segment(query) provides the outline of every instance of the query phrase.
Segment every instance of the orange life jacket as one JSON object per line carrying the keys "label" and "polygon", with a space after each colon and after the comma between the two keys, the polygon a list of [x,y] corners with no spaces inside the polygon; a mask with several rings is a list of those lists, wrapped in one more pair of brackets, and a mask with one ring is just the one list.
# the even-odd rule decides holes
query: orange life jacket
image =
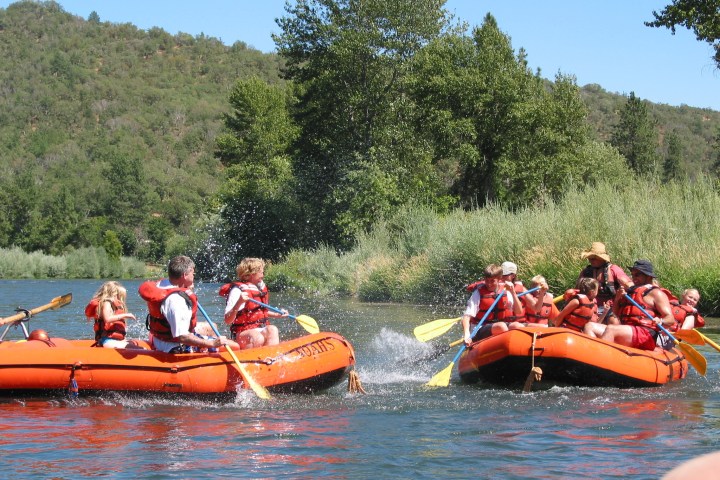
{"label": "orange life jacket", "polygon": [[[118,340],[124,340],[126,333],[126,323],[124,319],[120,319],[110,322],[105,321],[104,319],[100,318],[102,311],[99,304],[99,299],[93,298],[85,308],[85,316],[94,320],[95,341],[99,341],[102,337]],[[117,299],[110,302],[111,303],[114,314],[121,314],[126,312],[122,304]]]}
{"label": "orange life jacket", "polygon": [[138,291],[141,297],[147,302],[149,313],[146,319],[146,326],[153,336],[166,341],[178,342],[177,338],[173,337],[169,323],[161,311],[161,307],[164,302],[170,295],[177,294],[184,298],[192,313],[189,332],[193,333],[197,324],[197,314],[198,304],[197,297],[190,289],[177,287],[171,288],[160,288],[157,281],[146,281],[141,284]]}
{"label": "orange life jacket", "polygon": [[478,324],[485,314],[491,307],[498,295],[502,295],[503,298],[500,299],[493,310],[488,316],[485,323],[494,323],[505,320],[508,303],[505,290],[501,288],[499,292],[490,291],[484,282],[480,282],[476,288],[480,297],[480,301],[478,307],[478,311],[475,317],[471,319],[471,324]]}
{"label": "orange life jacket", "polygon": [[[509,305],[505,311],[503,321],[510,322],[526,322],[526,310],[523,301],[519,298],[522,311],[520,314],[515,314],[513,309],[510,308]],[[514,281],[514,289],[517,295],[527,290],[526,289],[523,284],[519,281]]]}
{"label": "orange life jacket", "polygon": [[[634,326],[642,326],[648,328],[657,333],[659,329],[655,321],[647,316],[643,311],[624,298],[621,301],[621,307],[619,319],[622,324]],[[644,298],[652,291],[658,287],[648,284],[649,285],[639,286],[631,288],[630,297],[648,313],[653,318],[657,316],[657,312],[645,302]]]}
{"label": "orange life jacket", "polygon": [[[268,325],[268,309],[248,300],[244,305],[242,309],[238,310],[235,318],[230,326],[232,334],[255,328],[260,328]],[[251,298],[267,304],[269,297],[267,286],[263,283],[259,285],[247,282],[232,282],[222,286],[219,291],[219,295],[227,299],[232,288],[239,288],[241,291],[249,294]]]}
{"label": "orange life jacket", "polygon": [[705,326],[705,320],[699,313],[697,309],[688,305],[681,304],[676,300],[671,302],[671,309],[676,322],[669,330],[674,332],[678,330],[682,325],[685,319],[689,315],[695,316],[695,328],[701,328]]}
{"label": "orange life jacket", "polygon": [[[597,320],[597,305],[594,300],[590,300],[586,295],[577,292],[573,297],[568,299],[567,302],[577,298],[579,305],[564,318],[560,326],[582,332],[586,322]],[[565,295],[567,296],[567,291]]]}
{"label": "orange life jacket", "polygon": [[525,313],[527,323],[543,324],[547,325],[552,315],[554,305],[552,301],[552,296],[548,293],[541,299],[536,300],[542,302],[541,310],[537,313],[529,308],[526,308]]}

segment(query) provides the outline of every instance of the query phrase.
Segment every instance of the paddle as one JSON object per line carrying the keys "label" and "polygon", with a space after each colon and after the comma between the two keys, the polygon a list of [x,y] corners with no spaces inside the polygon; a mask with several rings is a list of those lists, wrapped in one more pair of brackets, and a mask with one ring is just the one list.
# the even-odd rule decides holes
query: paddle
{"label": "paddle", "polygon": [[[234,361],[244,382],[252,388],[253,392],[260,398],[265,399],[269,399],[272,397],[265,387],[256,382],[247,372],[244,366],[240,362],[233,350],[226,345],[225,348]],[[198,308],[201,312],[211,327],[216,336],[220,337],[221,336],[218,330],[202,306],[198,302]]]}
{"label": "paddle", "polygon": [[707,344],[719,352],[720,352],[720,346],[708,337],[695,329],[690,330],[680,330],[676,333],[676,337],[684,341],[697,345],[703,345]]}
{"label": "paddle", "polygon": [[[703,376],[705,376],[707,367],[707,360],[695,349],[690,345],[686,343],[682,343],[675,338],[661,323],[657,323],[658,327],[676,344],[685,355],[689,363]],[[627,294],[623,296],[644,313],[649,319],[654,320],[654,318],[641,306]]]}
{"label": "paddle", "polygon": [[69,293],[64,295],[53,298],[48,304],[26,311],[24,310],[12,316],[0,319],[0,325],[2,325],[30,318],[31,316],[49,309],[56,309],[71,303],[73,294]]}
{"label": "paddle", "polygon": [[[450,378],[453,367],[456,362],[467,347],[464,343],[463,344],[454,358],[448,366],[433,377],[430,380],[426,385],[429,386],[441,386],[445,387],[449,385]],[[504,295],[504,293],[497,296],[489,309],[485,313],[480,321],[472,331],[470,337],[473,338],[482,326],[489,315],[493,310],[498,302]]]}
{"label": "paddle", "polygon": [[679,330],[675,332],[675,337],[685,342],[695,345],[705,345],[706,342],[702,334],[698,331],[694,329],[684,330]]}
{"label": "paddle", "polygon": [[[295,320],[299,324],[307,331],[314,334],[320,332],[319,327],[316,321],[311,317],[306,315],[302,315],[296,316],[290,314],[286,314],[289,318]],[[272,311],[281,314],[285,313],[280,309],[251,298],[248,300]]]}
{"label": "paddle", "polygon": [[[462,320],[462,316],[456,318],[435,320],[415,327],[414,334],[417,339],[422,342],[426,342],[443,334],[450,330],[455,324]],[[520,293],[517,296],[520,297],[533,292],[539,289],[539,287],[535,287],[531,289]]]}

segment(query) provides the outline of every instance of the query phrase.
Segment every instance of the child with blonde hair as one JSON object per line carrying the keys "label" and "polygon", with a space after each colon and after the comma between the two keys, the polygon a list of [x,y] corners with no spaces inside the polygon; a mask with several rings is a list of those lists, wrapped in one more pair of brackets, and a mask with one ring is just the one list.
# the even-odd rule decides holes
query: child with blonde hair
{"label": "child with blonde hair", "polygon": [[109,281],[101,285],[85,309],[85,314],[88,320],[94,320],[94,326],[96,345],[107,348],[131,348],[144,349],[134,341],[125,339],[126,331],[126,319],[135,319],[135,316],[127,311],[126,303],[127,291],[119,282]]}
{"label": "child with blonde hair", "polygon": [[269,318],[286,317],[288,313],[284,310],[280,313],[273,312],[251,300],[255,300],[268,305],[269,293],[264,281],[264,275],[265,261],[259,258],[249,257],[243,259],[238,265],[236,270],[238,281],[223,285],[218,293],[227,299],[224,320],[229,325],[233,336],[242,349],[264,346],[275,345],[279,343],[279,333],[277,327],[269,323]]}

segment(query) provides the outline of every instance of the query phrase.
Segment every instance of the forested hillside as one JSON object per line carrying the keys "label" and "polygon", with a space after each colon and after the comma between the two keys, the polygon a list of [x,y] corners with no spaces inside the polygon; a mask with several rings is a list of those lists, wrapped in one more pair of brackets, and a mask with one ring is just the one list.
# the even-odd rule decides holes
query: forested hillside
{"label": "forested hillside", "polygon": [[[224,215],[226,235],[238,227],[227,220],[236,213],[247,221],[234,233],[270,228],[263,236],[273,247],[248,251],[275,258],[292,247],[309,247],[321,242],[341,247],[407,199],[433,203],[437,209],[475,206],[482,197],[524,205],[539,193],[553,195],[567,174],[589,178],[618,153],[606,145],[615,134],[628,99],[591,84],[578,90],[585,105],[575,105],[576,88],[570,71],[550,85],[529,73],[523,54],[506,56],[509,47],[491,18],[470,37],[443,33],[444,26],[422,32],[412,50],[397,47],[398,56],[362,66],[350,59],[299,51],[300,23],[287,23],[279,39],[280,55],[260,53],[240,42],[228,47],[212,37],[169,34],[158,27],[145,32],[130,24],[111,24],[93,14],[87,20],[67,13],[55,2],[21,1],[0,12],[0,249],[14,246],[56,254],[87,246],[102,246],[109,252],[158,261],[184,245],[187,236],[204,236],[208,211]],[[720,112],[644,103],[654,124],[657,170],[669,155],[680,163],[676,178],[693,178],[700,172],[716,173]],[[244,136],[259,118],[248,113],[261,104],[276,113],[274,138],[259,134],[252,146]],[[526,175],[545,158],[570,159],[581,164],[587,157],[598,162],[573,171],[550,169],[539,182]],[[477,105],[497,112],[497,118],[481,114],[461,102],[476,82]],[[496,93],[504,87],[519,103],[504,113]],[[533,119],[510,125],[499,124],[522,110]],[[357,86],[355,67],[378,75]],[[505,62],[503,83],[491,71],[495,62]],[[301,218],[309,229],[287,226]],[[262,193],[249,191],[248,177]],[[262,208],[262,216],[252,219],[255,208]],[[499,53],[497,58],[482,55],[491,50]],[[428,26],[436,11],[427,10]],[[500,128],[504,134],[490,138]]]}
{"label": "forested hillside", "polygon": [[232,85],[240,78],[254,75],[270,83],[278,82],[278,57],[247,48],[242,42],[226,47],[217,39],[183,34],[171,35],[161,29],[143,31],[130,24],[110,24],[96,17],[82,19],[65,12],[54,2],[17,2],[0,13],[0,248],[18,244],[25,249],[59,253],[73,247],[104,244],[107,231],[116,234],[126,255],[139,255],[152,260],[161,258],[164,247],[156,241],[170,231],[187,234],[222,180],[221,166],[213,153]]}

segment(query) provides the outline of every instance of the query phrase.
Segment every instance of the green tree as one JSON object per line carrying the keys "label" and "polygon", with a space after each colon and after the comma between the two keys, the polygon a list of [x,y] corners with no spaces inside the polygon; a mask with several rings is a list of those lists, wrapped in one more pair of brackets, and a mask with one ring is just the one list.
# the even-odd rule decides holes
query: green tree
{"label": "green tree", "polygon": [[283,86],[272,86],[257,78],[250,78],[237,82],[230,96],[232,113],[225,115],[226,132],[218,136],[216,155],[227,168],[226,179],[220,191],[222,228],[220,238],[211,238],[213,242],[222,242],[226,254],[236,261],[241,256],[253,256],[276,259],[283,253],[299,243],[301,230],[298,220],[297,201],[291,191],[295,182],[288,154],[289,146],[298,133],[289,115],[288,105],[292,100],[292,94]]}
{"label": "green tree", "polygon": [[666,137],[667,152],[663,166],[663,180],[667,182],[667,181],[679,179],[681,175],[681,168],[683,152],[683,146],[679,136],[675,133],[671,131]]}
{"label": "green tree", "polygon": [[[411,122],[414,107],[403,88],[409,74],[409,60],[428,42],[439,35],[447,25],[443,0],[365,0],[302,0],[285,8],[289,15],[278,20],[282,33],[274,37],[279,53],[286,61],[285,77],[294,81],[297,88],[298,101],[292,114],[300,130],[293,157],[293,167],[297,180],[297,195],[307,213],[314,242],[327,242],[337,245],[349,240],[359,231],[367,230],[376,220],[403,203],[435,201],[440,197],[429,157],[412,133]],[[363,202],[357,195],[370,195],[373,201]]]}
{"label": "green tree", "polygon": [[123,247],[116,232],[111,230],[107,230],[104,234],[103,239],[103,247],[108,255],[109,258],[113,260],[119,260],[122,254]]}
{"label": "green tree", "polygon": [[615,126],[611,140],[611,144],[616,147],[626,159],[630,168],[638,175],[653,175],[658,173],[659,156],[656,151],[658,143],[657,138],[657,132],[655,124],[649,115],[646,103],[631,92],[620,114],[619,123]]}
{"label": "green tree", "polygon": [[587,112],[574,80],[571,76],[558,75],[555,84],[548,87],[545,81],[528,69],[524,51],[515,54],[508,36],[501,32],[494,17],[487,15],[482,25],[474,30],[471,38],[461,35],[446,35],[432,43],[419,54],[413,67],[415,74],[412,91],[421,112],[417,117],[417,127],[433,150],[434,163],[439,170],[448,172],[445,181],[459,196],[463,206],[469,207],[499,200],[510,205],[521,205],[535,202],[545,195],[559,196],[568,177],[581,178],[583,160],[580,152],[590,136],[586,120]]}
{"label": "green tree", "polygon": [[715,51],[713,58],[720,69],[720,0],[673,0],[671,4],[667,6],[659,13],[652,11],[655,21],[645,22],[645,26],[669,28],[674,36],[677,26],[682,26],[694,32],[697,40],[709,43]]}

